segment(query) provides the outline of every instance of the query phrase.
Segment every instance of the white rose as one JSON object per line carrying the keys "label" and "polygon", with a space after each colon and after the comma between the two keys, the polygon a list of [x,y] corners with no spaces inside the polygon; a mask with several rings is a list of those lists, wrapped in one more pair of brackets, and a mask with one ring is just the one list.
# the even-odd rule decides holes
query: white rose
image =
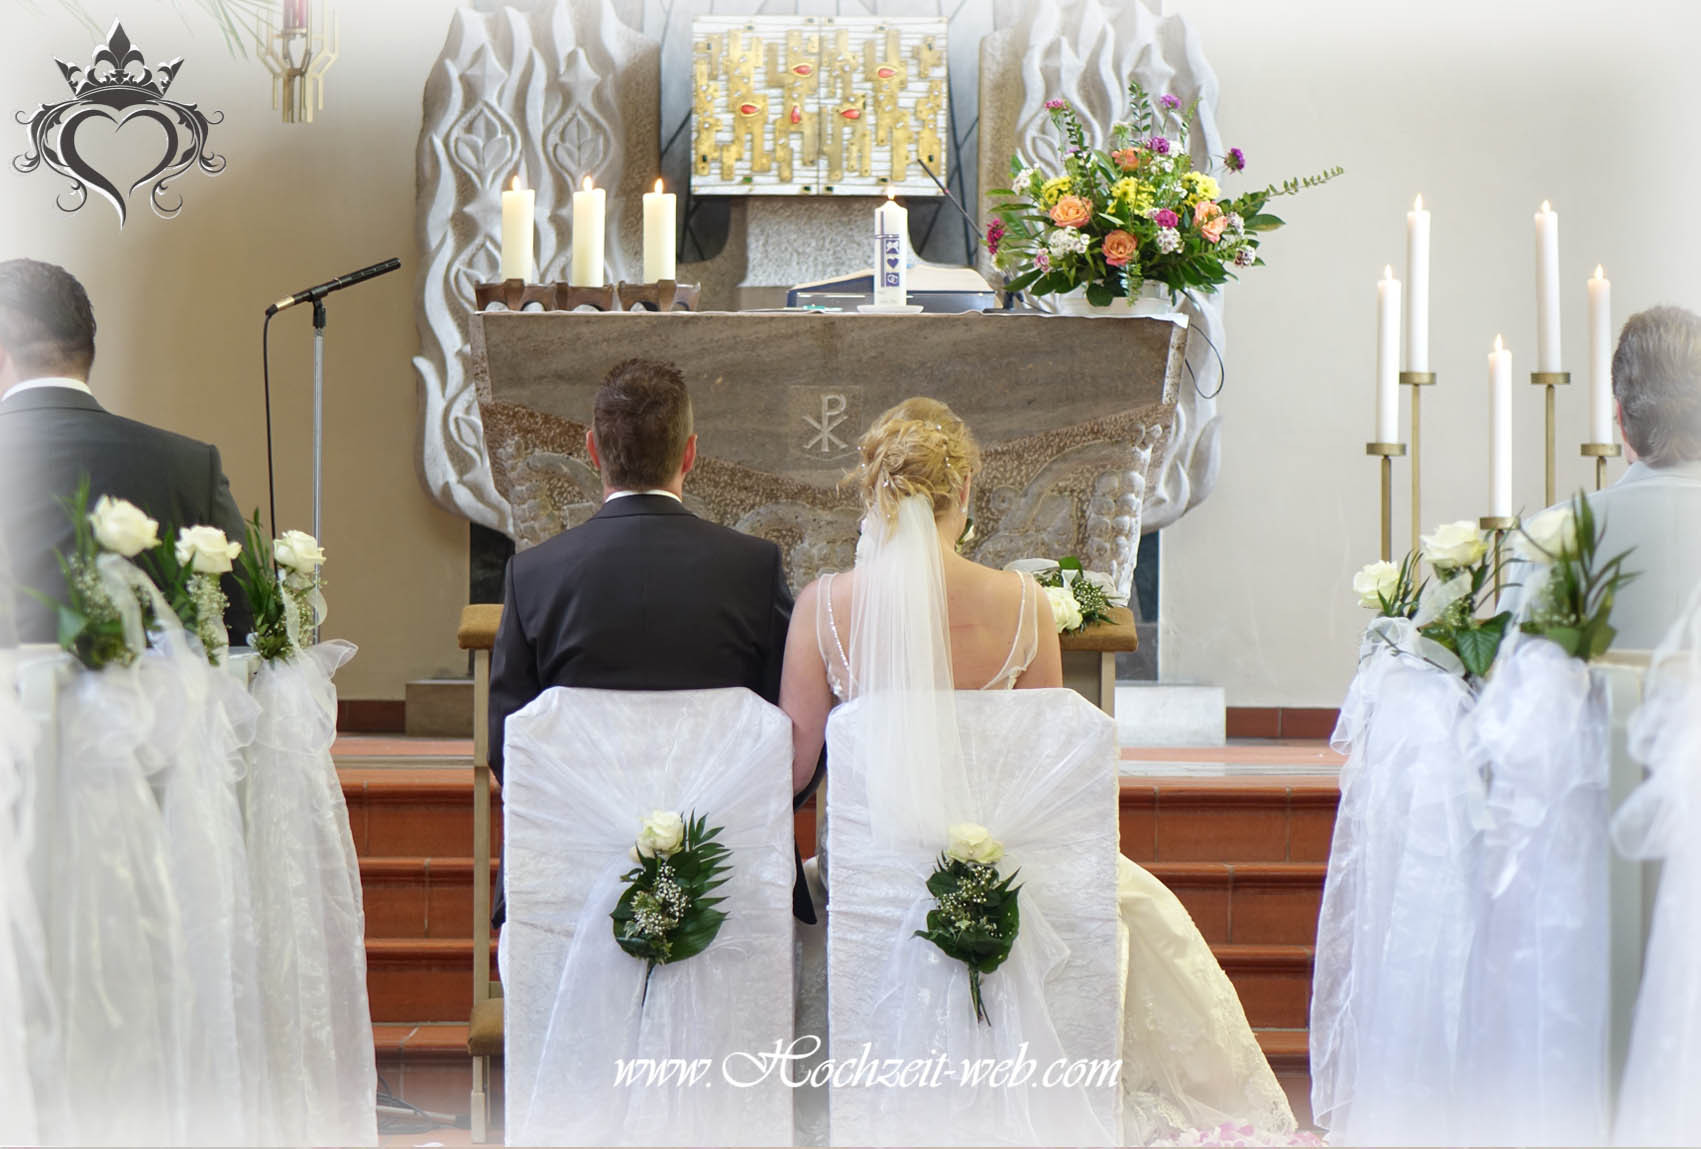
{"label": "white rose", "polygon": [[242,544],[229,541],[222,530],[207,525],[180,529],[175,549],[178,562],[189,566],[197,573],[213,575],[229,572],[242,549]]}
{"label": "white rose", "polygon": [[274,540],[274,559],[279,566],[305,574],[312,574],[325,560],[325,555],[314,536],[298,530],[289,530],[280,538]]}
{"label": "white rose", "polygon": [[637,853],[646,857],[659,855],[667,856],[680,851],[686,828],[682,817],[675,811],[656,810],[644,819],[636,844]]}
{"label": "white rose", "polygon": [[89,517],[97,542],[105,549],[127,558],[133,557],[160,544],[157,533],[158,523],[130,502],[103,495],[99,499]]}
{"label": "white rose", "polygon": [[1045,587],[1045,591],[1051,607],[1053,618],[1059,634],[1079,628],[1084,622],[1078,603],[1068,587]]}
{"label": "white rose", "polygon": [[1003,858],[1003,847],[983,825],[965,822],[952,825],[948,828],[947,856],[965,862],[988,864],[995,864]]}
{"label": "white rose", "polygon": [[1571,505],[1560,505],[1544,511],[1522,524],[1522,530],[1513,536],[1513,549],[1518,558],[1528,562],[1545,565],[1577,552],[1577,523]]}
{"label": "white rose", "polygon": [[1468,519],[1440,525],[1434,533],[1421,537],[1423,556],[1434,566],[1441,568],[1458,568],[1472,566],[1487,553],[1488,544],[1483,532],[1476,523]]}
{"label": "white rose", "polygon": [[1381,598],[1392,598],[1400,580],[1400,567],[1390,561],[1376,561],[1368,564],[1355,574],[1352,581],[1352,588],[1359,597],[1359,606],[1378,611],[1381,607]]}

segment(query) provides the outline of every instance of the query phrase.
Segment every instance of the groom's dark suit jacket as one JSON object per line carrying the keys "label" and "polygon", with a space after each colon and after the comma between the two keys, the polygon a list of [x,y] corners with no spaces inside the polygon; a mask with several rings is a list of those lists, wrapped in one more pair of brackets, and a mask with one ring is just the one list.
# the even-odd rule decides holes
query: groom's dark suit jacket
{"label": "groom's dark suit jacket", "polygon": [[[490,695],[491,765],[500,780],[505,721],[551,686],[657,691],[744,687],[776,703],[792,600],[776,544],[700,519],[667,495],[634,494],[607,501],[594,518],[512,558],[507,569],[502,620],[493,652]],[[812,920],[806,895],[797,909]]]}
{"label": "groom's dark suit jacket", "polygon": [[[13,595],[20,641],[53,643],[56,639],[55,614],[23,590],[28,588],[62,601],[65,589],[54,552],[71,553],[73,525],[58,499],[72,496],[83,474],[90,478],[90,505],[103,494],[126,499],[159,521],[162,539],[172,526],[215,525],[234,541],[244,540],[244,519],[233,498],[216,447],[107,412],[94,397],[71,388],[48,386],[17,393],[0,403],[0,537],[4,537],[11,570],[0,569],[0,594]],[[230,604],[227,621],[233,643],[244,643],[251,623],[246,601],[232,578],[223,581]]]}

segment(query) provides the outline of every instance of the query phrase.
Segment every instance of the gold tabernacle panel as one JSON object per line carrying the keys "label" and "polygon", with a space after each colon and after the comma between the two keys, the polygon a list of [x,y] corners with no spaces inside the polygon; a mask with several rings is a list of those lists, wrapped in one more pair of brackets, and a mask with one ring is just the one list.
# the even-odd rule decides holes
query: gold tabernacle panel
{"label": "gold tabernacle panel", "polygon": [[810,17],[700,17],[693,24],[692,191],[698,195],[879,195],[890,189],[909,196],[941,194],[923,166],[945,181],[949,132],[946,23],[938,18]]}

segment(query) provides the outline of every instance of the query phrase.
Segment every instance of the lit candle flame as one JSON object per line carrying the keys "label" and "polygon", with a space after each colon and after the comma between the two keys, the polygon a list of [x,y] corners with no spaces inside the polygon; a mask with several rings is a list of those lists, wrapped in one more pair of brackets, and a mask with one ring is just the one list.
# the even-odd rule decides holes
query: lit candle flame
{"label": "lit candle flame", "polygon": [[1552,210],[1549,200],[1543,200],[1540,210],[1542,214],[1550,214]]}
{"label": "lit candle flame", "polygon": [[1393,277],[1391,265],[1385,265],[1384,280],[1392,280]]}
{"label": "lit candle flame", "polygon": [[1423,203],[1421,194],[1418,194],[1414,201],[1414,211],[1422,212],[1423,208]]}
{"label": "lit candle flame", "polygon": [[512,180],[510,190],[516,191],[523,190],[520,177],[517,173]]}
{"label": "lit candle flame", "polygon": [[887,200],[891,201],[895,199],[895,189],[888,187],[886,191]]}
{"label": "lit candle flame", "polygon": [[583,178],[582,189],[588,191],[593,189],[593,181],[591,175],[587,175]]}
{"label": "lit candle flame", "polygon": [[1493,349],[1495,353],[1501,353],[1504,349],[1503,340],[1501,335],[1497,334]]}
{"label": "lit candle flame", "polygon": [[658,195],[663,193],[664,183],[662,179],[659,177],[656,181],[654,191]]}
{"label": "lit candle flame", "polygon": [[1598,264],[1595,270],[1593,278],[1598,281],[1604,279],[1604,271],[1603,266]]}

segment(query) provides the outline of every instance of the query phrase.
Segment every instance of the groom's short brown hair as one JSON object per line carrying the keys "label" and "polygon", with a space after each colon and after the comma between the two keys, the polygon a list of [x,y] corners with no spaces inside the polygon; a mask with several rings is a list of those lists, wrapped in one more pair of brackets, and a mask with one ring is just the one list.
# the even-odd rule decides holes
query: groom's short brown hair
{"label": "groom's short brown hair", "polygon": [[593,431],[602,466],[604,482],[611,487],[632,491],[665,487],[682,465],[693,422],[691,401],[680,371],[673,364],[634,357],[613,367],[595,397]]}

